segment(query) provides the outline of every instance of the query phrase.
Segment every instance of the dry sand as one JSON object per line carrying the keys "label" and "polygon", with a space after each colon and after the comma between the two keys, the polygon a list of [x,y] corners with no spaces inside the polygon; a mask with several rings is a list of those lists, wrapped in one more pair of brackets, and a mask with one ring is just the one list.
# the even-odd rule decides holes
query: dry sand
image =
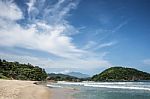
{"label": "dry sand", "polygon": [[0,80],[0,99],[52,99],[54,98],[50,98],[50,93],[49,88],[44,87],[44,86],[32,84],[35,82],[31,81],[26,81],[10,80]]}

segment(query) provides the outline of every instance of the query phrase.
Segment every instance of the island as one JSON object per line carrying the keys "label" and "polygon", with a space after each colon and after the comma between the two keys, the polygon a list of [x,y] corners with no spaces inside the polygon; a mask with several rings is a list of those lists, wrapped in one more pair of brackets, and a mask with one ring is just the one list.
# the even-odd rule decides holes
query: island
{"label": "island", "polygon": [[96,81],[141,81],[150,80],[150,74],[139,70],[132,68],[120,67],[116,66],[118,67],[112,67],[105,70],[99,74],[94,75],[91,79],[91,80]]}

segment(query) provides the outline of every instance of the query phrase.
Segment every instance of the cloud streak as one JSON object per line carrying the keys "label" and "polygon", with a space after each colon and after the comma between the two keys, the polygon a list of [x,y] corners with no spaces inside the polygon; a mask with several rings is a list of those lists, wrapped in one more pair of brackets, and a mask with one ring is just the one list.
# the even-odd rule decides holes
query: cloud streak
{"label": "cloud streak", "polygon": [[[50,5],[52,6],[46,5],[46,0],[41,0],[40,2],[36,0],[29,0],[31,1],[26,3],[28,7],[26,10],[28,11],[28,17],[22,16],[26,14],[25,13],[21,11],[21,9],[13,2],[6,2],[0,1],[0,9],[4,8],[5,12],[4,13],[1,9],[0,12],[0,46],[7,47],[16,47],[30,50],[34,50],[46,52],[55,56],[59,57],[59,59],[53,60],[45,58],[30,56],[23,55],[21,56],[12,54],[8,54],[0,53],[1,58],[5,59],[18,61],[24,63],[28,62],[33,64],[51,68],[73,68],[71,67],[78,68],[89,68],[87,69],[93,68],[110,66],[112,64],[108,61],[103,59],[103,57],[107,54],[103,53],[98,55],[96,53],[89,51],[86,50],[89,48],[94,46],[98,43],[95,43],[91,41],[84,49],[79,48],[72,42],[73,38],[70,36],[79,32],[79,30],[69,23],[66,18],[69,14],[70,10],[77,8],[78,2],[74,2],[69,0],[59,0],[56,4]],[[99,46],[99,48],[105,47],[113,45],[114,44],[104,44]],[[17,22],[21,20],[27,21],[26,22],[25,26]]]}
{"label": "cloud streak", "polygon": [[22,56],[11,54],[0,53],[0,58],[2,59],[6,59],[12,61],[18,61],[22,63],[31,63],[31,64],[40,66],[44,68],[73,68],[80,69],[78,68],[83,69],[87,69],[87,70],[100,67],[107,67],[112,65],[109,61],[105,60],[88,59],[74,59],[64,60],[66,59],[62,60],[55,60],[44,58],[39,58],[32,56],[28,56],[22,55]]}
{"label": "cloud streak", "polygon": [[116,43],[117,45],[117,41],[113,41],[105,43],[98,43],[94,41],[89,41],[83,48],[83,49],[90,50],[94,51],[97,50],[104,48],[111,47],[115,45]]}
{"label": "cloud streak", "polygon": [[146,59],[142,61],[144,62],[143,63],[147,65],[150,65],[150,59]]}
{"label": "cloud streak", "polygon": [[[55,17],[56,22],[60,22],[56,24],[49,23],[45,23],[46,19],[38,20],[40,19],[35,19],[35,15],[33,20],[32,21],[33,16],[31,15],[29,16],[32,16],[31,20],[33,24],[27,24],[29,28],[25,28],[16,22],[16,21],[24,17],[21,17],[22,13],[20,9],[12,2],[2,2],[1,0],[0,4],[4,6],[0,6],[3,7],[4,7],[6,11],[4,12],[8,13],[13,13],[10,17],[10,14],[4,14],[4,16],[2,11],[1,12],[0,17],[4,17],[5,16],[6,18],[11,19],[11,21],[5,20],[1,18],[0,19],[1,20],[0,25],[1,29],[0,30],[0,36],[2,43],[1,41],[0,45],[7,46],[15,46],[30,49],[40,50],[48,52],[57,56],[68,58],[74,58],[79,57],[85,52],[81,50],[76,48],[72,42],[72,38],[69,38],[71,37],[65,35],[66,32],[68,32],[76,30],[75,28],[68,23],[67,22],[64,18],[65,15],[68,14],[69,10],[72,9],[72,5],[75,3],[69,3],[61,12],[55,11],[59,9],[61,3],[63,3],[66,1],[61,0],[54,6],[58,6],[54,9],[48,9],[53,11],[50,12],[56,12],[51,15],[58,15],[58,17]],[[39,9],[35,6],[33,5],[37,2],[35,0],[31,0],[28,4],[27,2],[28,8],[28,12],[30,13],[34,13],[34,10],[31,9]],[[62,20],[62,21],[59,20],[63,19]],[[33,14],[36,15],[38,14]]]}
{"label": "cloud streak", "polygon": [[96,47],[92,50],[97,50],[103,48],[110,47],[116,44],[118,42],[115,41],[110,42],[101,44],[100,44]]}
{"label": "cloud streak", "polygon": [[110,32],[113,33],[114,33],[118,31],[119,30],[129,22],[127,21],[125,21],[121,23]]}

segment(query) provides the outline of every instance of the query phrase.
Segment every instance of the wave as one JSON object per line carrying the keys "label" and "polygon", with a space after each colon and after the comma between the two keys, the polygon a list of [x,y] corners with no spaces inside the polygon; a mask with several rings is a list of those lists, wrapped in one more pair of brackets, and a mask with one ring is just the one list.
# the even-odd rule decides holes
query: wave
{"label": "wave", "polygon": [[71,82],[59,81],[58,84],[71,85],[78,85],[88,87],[95,87],[104,88],[119,89],[123,89],[138,90],[143,90],[150,91],[150,83],[146,84],[148,83],[138,82]]}
{"label": "wave", "polygon": [[56,82],[59,84],[70,85],[84,85],[84,83],[80,82],[71,82],[61,81]]}
{"label": "wave", "polygon": [[128,89],[141,90],[145,90],[150,91],[150,88],[139,87],[129,86],[116,86],[102,85],[96,85],[84,84],[84,86],[89,87],[97,87],[106,88],[119,89]]}
{"label": "wave", "polygon": [[64,88],[61,86],[53,85],[48,84],[45,86],[49,87],[54,88]]}
{"label": "wave", "polygon": [[[98,85],[141,85],[144,83],[140,82],[87,82],[89,81],[85,82],[71,82],[61,81],[56,82],[59,84],[64,84],[68,85],[66,84],[71,85],[83,85],[87,84]],[[149,83],[149,85],[150,85],[150,84]]]}

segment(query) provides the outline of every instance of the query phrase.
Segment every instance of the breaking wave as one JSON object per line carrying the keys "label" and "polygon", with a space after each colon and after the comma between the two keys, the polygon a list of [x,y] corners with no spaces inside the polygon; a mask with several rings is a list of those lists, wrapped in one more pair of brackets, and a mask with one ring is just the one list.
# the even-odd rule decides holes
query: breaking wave
{"label": "breaking wave", "polygon": [[150,82],[71,82],[59,81],[58,84],[69,85],[74,85],[81,86],[90,87],[105,88],[118,89],[122,89],[137,90],[141,90],[150,91]]}

